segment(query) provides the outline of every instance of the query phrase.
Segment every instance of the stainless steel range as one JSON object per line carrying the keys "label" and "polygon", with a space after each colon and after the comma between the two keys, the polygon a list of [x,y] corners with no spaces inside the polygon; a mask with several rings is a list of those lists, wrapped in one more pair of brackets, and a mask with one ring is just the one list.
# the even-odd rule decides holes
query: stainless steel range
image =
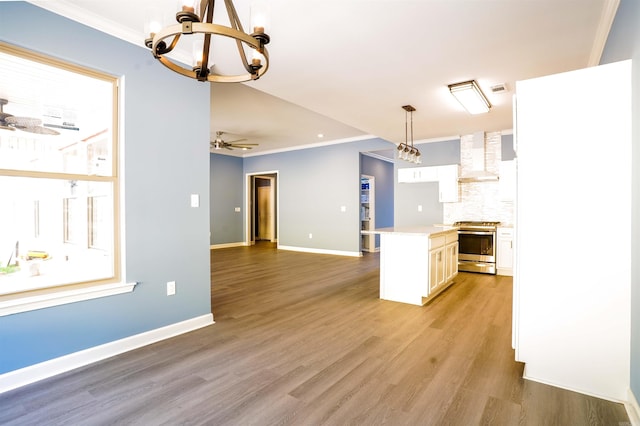
{"label": "stainless steel range", "polygon": [[453,224],[459,228],[458,232],[459,250],[459,260],[458,267],[459,271],[475,272],[491,274],[496,274],[496,235],[497,227],[501,222],[479,221],[460,221]]}

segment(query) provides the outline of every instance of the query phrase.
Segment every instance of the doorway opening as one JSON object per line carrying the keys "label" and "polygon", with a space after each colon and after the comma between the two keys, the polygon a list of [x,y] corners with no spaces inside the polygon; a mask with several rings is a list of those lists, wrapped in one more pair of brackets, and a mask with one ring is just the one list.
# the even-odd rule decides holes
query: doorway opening
{"label": "doorway opening", "polygon": [[260,241],[276,243],[278,231],[277,223],[278,213],[278,172],[264,172],[266,173],[252,174],[247,176],[247,204],[246,227],[247,243],[253,245]]}

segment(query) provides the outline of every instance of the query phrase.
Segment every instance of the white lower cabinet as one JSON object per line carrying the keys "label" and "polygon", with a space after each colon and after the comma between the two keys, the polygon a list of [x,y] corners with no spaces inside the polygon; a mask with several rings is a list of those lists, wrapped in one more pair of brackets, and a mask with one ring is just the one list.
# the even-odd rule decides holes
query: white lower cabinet
{"label": "white lower cabinet", "polygon": [[497,253],[496,264],[497,274],[500,275],[513,276],[513,234],[514,236],[513,228],[499,227],[497,230]]}
{"label": "white lower cabinet", "polygon": [[444,235],[430,237],[429,242],[430,249],[429,252],[429,295],[440,290],[456,276],[458,272],[458,236],[457,232],[451,232]]}
{"label": "white lower cabinet", "polygon": [[429,293],[433,292],[436,288],[444,283],[445,279],[445,251],[444,247],[440,247],[429,252],[430,260]]}
{"label": "white lower cabinet", "polygon": [[452,284],[457,272],[457,229],[439,226],[394,229],[389,228],[373,231],[380,234],[381,239],[380,252],[380,298],[388,300],[416,305],[424,305]]}
{"label": "white lower cabinet", "polygon": [[448,243],[446,247],[446,274],[445,280],[448,281],[452,279],[457,275],[458,271],[458,243],[457,239],[452,243]]}

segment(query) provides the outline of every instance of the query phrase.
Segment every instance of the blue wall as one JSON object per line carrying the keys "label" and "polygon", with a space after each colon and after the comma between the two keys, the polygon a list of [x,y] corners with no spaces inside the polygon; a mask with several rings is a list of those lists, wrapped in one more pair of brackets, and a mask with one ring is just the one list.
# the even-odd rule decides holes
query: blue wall
{"label": "blue wall", "polygon": [[[243,169],[243,158],[211,153],[210,158],[210,226],[211,232],[210,241],[211,245],[231,243],[243,242],[243,188],[244,184]],[[241,212],[235,212],[235,207],[241,207]]]}
{"label": "blue wall", "polygon": [[[394,224],[394,163],[381,160],[365,155],[361,155],[361,174],[367,175],[375,177],[375,219],[374,228],[392,227]],[[380,247],[380,236],[376,234],[376,247]]]}
{"label": "blue wall", "polygon": [[[279,245],[291,247],[352,253],[359,253],[360,237],[359,232],[360,166],[360,152],[388,149],[391,144],[381,139],[367,140],[244,158],[244,174],[278,171],[279,193]],[[346,212],[341,212],[342,205],[346,208]],[[308,234],[312,234],[313,238],[309,239]]]}
{"label": "blue wall", "polygon": [[507,161],[515,159],[515,153],[513,145],[513,134],[503,134],[501,137],[501,161]]}
{"label": "blue wall", "polygon": [[[395,178],[395,226],[425,226],[443,222],[443,204],[439,202],[439,186],[437,182],[431,182],[399,184]],[[396,169],[403,168],[422,167],[455,164],[460,164],[460,139],[449,141],[435,142],[417,145],[421,153],[422,164],[418,165],[401,161],[395,164]],[[422,211],[418,212],[418,205],[422,206]]]}
{"label": "blue wall", "polygon": [[631,270],[631,376],[631,388],[636,399],[640,399],[640,112],[640,3],[636,0],[621,0],[620,4],[601,59],[602,64],[629,59],[633,59],[632,72],[632,109],[632,202],[631,257],[632,261]]}
{"label": "blue wall", "polygon": [[[135,46],[23,2],[0,2],[0,40],[117,76],[124,76],[122,132],[124,136],[123,168],[126,240],[125,279],[138,282],[135,292],[0,317],[0,374],[188,319],[210,314],[209,207],[209,87],[169,71],[155,60],[143,46]],[[166,297],[166,281],[177,281],[177,295]],[[190,208],[190,194],[200,194],[200,208]]]}

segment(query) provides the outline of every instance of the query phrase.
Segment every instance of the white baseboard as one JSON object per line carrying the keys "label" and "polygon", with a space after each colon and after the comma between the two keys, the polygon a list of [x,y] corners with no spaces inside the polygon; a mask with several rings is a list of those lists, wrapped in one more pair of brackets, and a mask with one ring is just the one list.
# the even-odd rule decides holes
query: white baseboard
{"label": "white baseboard", "polygon": [[617,397],[594,393],[581,389],[571,387],[563,385],[549,381],[530,376],[527,373],[527,365],[525,364],[523,375],[524,379],[543,384],[578,393],[613,402],[619,403],[626,404],[624,397]]}
{"label": "white baseboard", "polygon": [[361,252],[357,251],[358,252],[342,251],[333,250],[310,248],[290,246],[284,246],[280,245],[277,249],[292,251],[320,254],[325,254],[345,256],[356,257],[360,257],[362,256]]}
{"label": "white baseboard", "polygon": [[235,243],[230,243],[218,244],[210,245],[210,249],[218,249],[236,247],[247,246],[249,245],[245,242],[233,242]]}
{"label": "white baseboard", "polygon": [[640,407],[636,398],[631,389],[628,389],[628,400],[624,404],[632,426],[640,426]]}
{"label": "white baseboard", "polygon": [[101,360],[163,340],[213,324],[214,320],[212,313],[177,323],[90,348],[0,375],[0,394],[7,391],[75,369]]}

